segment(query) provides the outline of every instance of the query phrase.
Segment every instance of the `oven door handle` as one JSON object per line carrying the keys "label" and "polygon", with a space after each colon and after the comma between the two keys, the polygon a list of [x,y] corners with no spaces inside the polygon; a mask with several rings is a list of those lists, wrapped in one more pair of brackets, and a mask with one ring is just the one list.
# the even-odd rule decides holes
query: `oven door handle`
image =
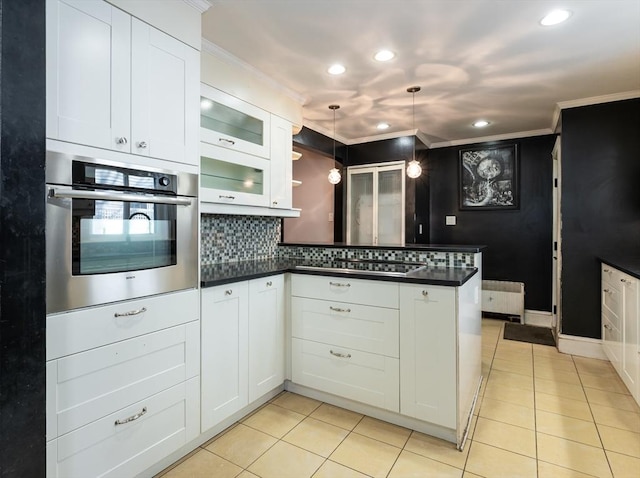
{"label": "oven door handle", "polygon": [[48,195],[49,198],[60,198],[81,199],[100,200],[121,201],[145,203],[167,204],[169,205],[192,206],[192,198],[178,197],[155,196],[139,194],[123,193],[100,191],[90,191],[66,189],[49,188]]}

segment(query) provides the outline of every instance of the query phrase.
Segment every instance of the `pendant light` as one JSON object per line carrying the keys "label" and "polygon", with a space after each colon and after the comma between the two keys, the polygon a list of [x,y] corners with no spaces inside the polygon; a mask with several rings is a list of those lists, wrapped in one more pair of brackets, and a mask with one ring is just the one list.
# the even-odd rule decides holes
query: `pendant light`
{"label": "pendant light", "polygon": [[[406,172],[408,177],[413,179],[417,178],[421,175],[422,171],[421,165],[415,158],[415,136],[414,137],[414,142],[412,154],[412,159],[407,166]],[[418,86],[415,86],[407,88],[407,92],[412,93],[412,105],[413,119],[412,128],[415,134],[415,93],[420,91],[422,89]]]}
{"label": "pendant light", "polygon": [[[333,111],[333,155],[334,165],[335,167],[336,155],[336,147],[335,143],[336,129],[335,125],[336,121],[336,110],[340,108],[340,106],[334,104],[327,107]],[[341,182],[341,174],[338,168],[334,167],[330,171],[328,175],[328,180],[331,184],[335,185]]]}

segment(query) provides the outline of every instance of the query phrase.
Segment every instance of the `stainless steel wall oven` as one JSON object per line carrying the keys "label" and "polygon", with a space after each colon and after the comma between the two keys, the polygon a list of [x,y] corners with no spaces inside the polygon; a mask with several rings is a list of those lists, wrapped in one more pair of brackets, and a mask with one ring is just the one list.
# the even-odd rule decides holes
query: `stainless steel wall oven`
{"label": "stainless steel wall oven", "polygon": [[196,287],[198,279],[197,228],[198,221],[197,204],[198,181],[196,174],[152,168],[132,166],[127,164],[48,151],[46,161],[46,217],[47,313],[51,313]]}

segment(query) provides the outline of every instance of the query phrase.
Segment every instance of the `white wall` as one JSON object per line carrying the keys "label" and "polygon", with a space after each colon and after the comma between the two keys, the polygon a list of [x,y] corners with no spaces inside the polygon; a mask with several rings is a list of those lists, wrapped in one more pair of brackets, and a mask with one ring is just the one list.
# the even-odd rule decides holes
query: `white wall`
{"label": "white wall", "polygon": [[305,150],[301,159],[293,162],[293,178],[302,181],[302,185],[293,188],[293,207],[303,209],[299,218],[284,218],[284,242],[333,242],[333,233],[334,223],[329,221],[329,215],[334,213],[334,195],[335,187],[327,181],[328,172],[335,164],[333,159],[312,151]]}

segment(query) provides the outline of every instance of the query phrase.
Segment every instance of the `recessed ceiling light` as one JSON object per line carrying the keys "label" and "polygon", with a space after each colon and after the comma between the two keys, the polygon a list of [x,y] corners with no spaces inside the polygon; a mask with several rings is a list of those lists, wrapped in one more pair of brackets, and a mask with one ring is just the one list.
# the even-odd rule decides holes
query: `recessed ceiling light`
{"label": "recessed ceiling light", "polygon": [[382,122],[378,124],[377,127],[378,130],[384,130],[389,128],[391,126],[388,123]]}
{"label": "recessed ceiling light", "polygon": [[395,53],[389,50],[380,50],[374,55],[375,60],[382,62],[388,61],[394,58],[395,57]]}
{"label": "recessed ceiling light", "polygon": [[555,25],[561,23],[565,21],[572,15],[571,11],[558,9],[559,10],[554,10],[549,13],[540,20],[540,24],[544,26],[550,26]]}
{"label": "recessed ceiling light", "polygon": [[343,74],[346,70],[346,69],[343,65],[339,64],[335,64],[331,66],[327,70],[330,74],[334,75],[338,75]]}
{"label": "recessed ceiling light", "polygon": [[475,121],[472,125],[475,127],[480,128],[488,126],[490,123],[489,121],[483,120],[477,120],[479,121]]}

